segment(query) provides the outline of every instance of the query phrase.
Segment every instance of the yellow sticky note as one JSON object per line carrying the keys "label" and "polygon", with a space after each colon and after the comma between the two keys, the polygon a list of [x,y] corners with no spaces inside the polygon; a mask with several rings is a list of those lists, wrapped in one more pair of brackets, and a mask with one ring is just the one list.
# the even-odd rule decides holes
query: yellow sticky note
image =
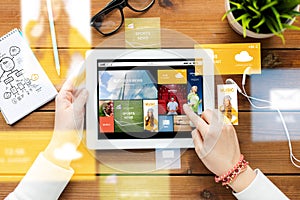
{"label": "yellow sticky note", "polygon": [[202,48],[211,49],[214,51],[214,57],[215,73],[220,75],[225,74],[243,74],[247,67],[251,67],[251,74],[261,74],[261,58],[260,43],[233,43],[231,44],[202,44],[194,45],[196,49]]}
{"label": "yellow sticky note", "polygon": [[126,18],[125,21],[125,34],[126,48],[160,48],[161,44],[160,25],[160,18]]}

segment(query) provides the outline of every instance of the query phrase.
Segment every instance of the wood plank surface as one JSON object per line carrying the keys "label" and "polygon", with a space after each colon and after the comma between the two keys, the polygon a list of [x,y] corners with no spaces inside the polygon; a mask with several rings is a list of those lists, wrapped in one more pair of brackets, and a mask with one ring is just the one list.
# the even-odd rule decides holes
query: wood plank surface
{"label": "wood plank surface", "polygon": [[[286,43],[284,46],[279,38],[274,37],[264,40],[259,40],[247,38],[245,39],[233,31],[229,26],[226,20],[222,21],[221,19],[225,12],[225,5],[223,0],[211,0],[204,3],[199,3],[198,1],[188,0],[183,1],[179,0],[172,0],[173,6],[165,8],[160,6],[158,2],[145,14],[139,15],[125,8],[125,13],[126,17],[161,17],[161,27],[165,29],[170,29],[179,32],[199,44],[214,43],[225,43],[248,42],[262,42],[262,48],[295,48],[299,47],[298,36],[300,32],[287,30],[286,39]],[[96,14],[100,9],[104,7],[109,0],[103,1],[92,1],[91,6],[91,11],[92,15]],[[102,43],[105,38],[101,37],[96,31],[92,30],[93,36],[93,46],[96,44]],[[174,38],[168,38],[167,35],[162,46],[169,47],[177,46],[178,41],[174,42]],[[118,36],[114,36],[117,40],[123,38],[122,33]],[[299,21],[294,24],[299,26]],[[182,46],[184,44],[178,42]],[[121,43],[114,43],[117,45]]]}
{"label": "wood plank surface", "polygon": [[[154,150],[116,151],[104,151],[98,152],[88,151],[83,143],[79,149],[84,155],[82,159],[71,164],[75,168],[76,174],[63,193],[60,199],[120,199],[124,198],[141,199],[234,199],[230,191],[213,182],[213,176],[203,165],[193,149],[181,149],[181,168],[172,170],[156,169],[155,154]],[[170,0],[173,6],[163,6],[164,0],[157,0],[154,5],[148,12],[140,14],[132,11],[128,8],[123,9],[126,18],[141,18],[156,17],[160,18],[162,48],[193,48],[194,44],[261,42],[262,74],[247,76],[247,83],[245,87],[247,93],[256,97],[270,101],[274,93],[280,89],[293,91],[300,88],[300,31],[285,30],[285,44],[277,37],[261,40],[248,38],[244,38],[233,31],[228,24],[227,20],[221,20],[225,10],[223,0],[211,0],[203,2],[191,0]],[[253,168],[259,168],[291,199],[300,199],[300,171],[292,165],[289,159],[289,150],[286,136],[277,112],[273,109],[254,109],[244,96],[238,94],[239,116],[239,124],[236,128],[241,150]],[[51,101],[12,126],[7,125],[1,115],[0,120],[0,200],[12,191],[31,165],[38,153],[43,150],[51,138],[54,122],[55,102]],[[104,37],[91,27],[90,31],[91,35],[91,44],[84,44],[77,42],[69,43],[67,33],[69,26],[68,18],[61,18],[57,23],[60,28],[57,32],[58,36],[59,57],[66,62],[62,65],[62,76],[58,77],[55,70],[51,43],[45,40],[35,43],[29,41],[30,46],[58,91],[69,74],[73,72],[71,54],[75,52],[84,55],[85,51],[95,48],[123,48],[125,44],[124,24],[118,33],[109,37]],[[22,26],[22,6],[20,0],[2,0],[0,7],[0,36],[14,28]],[[296,102],[293,109],[282,109],[292,140],[294,156],[300,157],[300,109]],[[103,8],[111,0],[90,0],[90,17]],[[215,84],[223,84],[227,78],[231,78],[241,86],[242,75],[222,75],[215,79]],[[43,25],[49,29],[47,20]],[[295,25],[300,25],[299,18]],[[263,106],[258,102],[254,102],[258,105]]]}
{"label": "wood plank surface", "polygon": [[[124,198],[137,199],[156,199],[167,200],[172,199],[176,200],[181,199],[183,200],[188,199],[213,199],[211,200],[222,199],[226,200],[235,199],[232,195],[230,191],[218,184],[215,184],[213,180],[213,176],[147,176],[121,176],[110,175],[97,177],[97,181],[71,181],[59,199],[120,199]],[[291,176],[281,176],[271,175],[267,177],[275,184],[291,199],[299,199],[300,195],[299,177]],[[17,182],[5,182],[0,185],[5,189],[0,189],[0,198],[3,198],[16,187]]]}
{"label": "wood plank surface", "polygon": [[[127,8],[125,8],[125,15],[127,18],[132,17],[161,17],[161,27],[165,29],[170,29],[182,33],[198,43],[203,44],[210,43],[255,42],[261,42],[263,48],[299,48],[299,32],[291,30],[287,30],[285,35],[286,39],[286,44],[282,44],[280,38],[274,37],[263,40],[259,40],[248,38],[244,38],[233,31],[229,26],[226,20],[222,21],[221,19],[225,12],[224,0],[212,0],[201,3],[191,0],[180,1],[182,0],[172,0],[173,6],[165,8],[159,5],[158,0],[154,5],[147,13],[141,14],[135,13]],[[22,16],[20,12],[21,8],[20,1],[14,0],[12,1],[4,0],[0,9],[1,13],[0,24],[1,28],[0,33],[1,35],[12,29],[14,27],[20,27],[21,20]],[[99,1],[91,0],[90,6],[91,10],[91,16],[95,14],[109,2],[109,0]],[[92,30],[92,46],[98,46],[98,44],[103,42],[106,38],[100,35],[94,30]],[[69,46],[64,38],[57,42],[60,48],[69,48]],[[174,43],[173,38],[169,38],[169,42],[163,45],[173,47],[178,43]],[[67,19],[62,19],[61,24],[68,24]],[[59,33],[63,34],[64,30],[59,30]],[[294,24],[299,26],[299,20]]]}

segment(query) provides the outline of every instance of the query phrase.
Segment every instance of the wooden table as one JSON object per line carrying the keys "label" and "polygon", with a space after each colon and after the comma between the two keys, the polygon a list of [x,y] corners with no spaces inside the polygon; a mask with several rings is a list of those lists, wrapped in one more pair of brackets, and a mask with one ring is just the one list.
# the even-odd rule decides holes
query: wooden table
{"label": "wooden table", "polygon": [[[206,169],[198,158],[193,149],[182,150],[181,163],[181,168],[176,170],[143,170],[151,167],[155,168],[155,154],[153,150],[122,152],[110,151],[99,153],[86,150],[85,146],[81,145],[80,150],[85,156],[79,161],[75,161],[72,165],[77,172],[61,196],[61,199],[221,199],[234,199],[230,191],[215,183],[212,174]],[[157,0],[154,6],[146,13],[140,15],[125,8],[125,17],[159,17],[162,30],[170,30],[179,32],[199,44],[260,42],[262,51],[262,74],[249,76],[246,89],[254,96],[268,99],[272,90],[280,88],[290,89],[295,95],[295,89],[299,89],[300,61],[300,32],[289,30],[285,32],[286,43],[282,44],[281,40],[277,37],[261,40],[244,38],[233,31],[226,21],[221,20],[224,13],[224,1],[220,0],[201,1],[187,0],[170,0],[174,6],[163,7]],[[261,169],[290,199],[300,199],[300,170],[293,166],[289,160],[288,144],[279,120],[275,111],[253,109],[244,97],[239,94],[239,124],[236,128],[242,152],[250,162],[252,167]],[[0,120],[0,198],[2,199],[14,189],[39,152],[43,150],[51,138],[54,121],[55,103],[53,100],[12,126],[7,125],[1,115]],[[67,27],[57,30],[60,59],[68,56],[69,52],[77,50],[83,51],[95,47],[119,47],[124,44],[123,27],[119,33],[106,39],[91,28],[92,40],[91,46],[73,43],[68,43]],[[4,34],[13,28],[21,26],[22,12],[20,0],[2,0],[0,7],[0,35]],[[299,111],[291,109],[283,112],[293,140],[294,154],[300,158],[300,127],[299,123],[300,115]],[[41,63],[58,90],[65,79],[64,74],[61,78],[56,75],[53,59],[48,58]],[[42,40],[38,43],[30,43],[31,47],[39,60],[42,60],[41,54],[52,56],[52,45]],[[162,47],[189,47],[192,43],[180,43],[171,35],[166,34],[162,39]],[[90,13],[95,15],[109,0],[100,1],[92,0]],[[232,77],[239,85],[241,82],[241,75],[228,76],[222,78]],[[69,23],[66,18],[56,22],[62,26]],[[295,102],[295,108],[299,107],[299,102]],[[160,3],[167,2],[167,0],[161,0]],[[31,5],[27,5],[27,9],[31,9]],[[43,24],[48,27],[47,20]],[[68,67],[61,69],[67,71]],[[300,25],[297,21],[294,25]],[[126,173],[125,169],[130,169]]]}

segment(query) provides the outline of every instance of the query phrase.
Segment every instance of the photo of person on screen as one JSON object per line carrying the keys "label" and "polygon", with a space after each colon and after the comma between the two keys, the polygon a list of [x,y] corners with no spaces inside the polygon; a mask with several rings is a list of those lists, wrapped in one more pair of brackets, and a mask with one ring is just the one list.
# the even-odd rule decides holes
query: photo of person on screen
{"label": "photo of person on screen", "polygon": [[236,124],[238,119],[237,117],[237,113],[236,109],[232,106],[231,101],[231,96],[229,95],[225,95],[223,99],[223,105],[220,106],[219,109],[223,114],[225,117],[225,122],[232,123],[232,124]]}
{"label": "photo of person on screen", "polygon": [[145,130],[153,132],[157,132],[158,128],[158,122],[154,115],[154,110],[151,108],[150,107],[147,111],[147,115],[145,117]]}
{"label": "photo of person on screen", "polygon": [[104,101],[99,101],[100,108],[99,109],[99,115],[100,117],[104,117],[107,116],[105,117],[113,116],[113,103],[112,101],[108,101],[102,102]]}
{"label": "photo of person on screen", "polygon": [[188,105],[190,105],[192,109],[195,113],[198,113],[199,105],[201,104],[202,100],[202,98],[201,100],[197,93],[198,89],[198,87],[194,85],[194,86],[191,87],[190,92],[188,95],[187,100],[188,98]]}
{"label": "photo of person on screen", "polygon": [[176,102],[174,97],[171,97],[170,100],[167,105],[168,115],[177,115],[178,113],[177,114],[178,107],[178,103]]}

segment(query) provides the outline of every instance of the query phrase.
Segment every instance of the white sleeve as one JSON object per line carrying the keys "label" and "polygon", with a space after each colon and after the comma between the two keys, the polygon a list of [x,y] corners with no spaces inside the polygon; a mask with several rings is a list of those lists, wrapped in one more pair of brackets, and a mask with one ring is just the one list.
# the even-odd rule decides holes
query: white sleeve
{"label": "white sleeve", "polygon": [[248,187],[242,191],[238,193],[233,193],[234,196],[239,200],[254,200],[252,199],[259,200],[286,200],[288,199],[271,181],[258,169],[255,170],[256,174],[256,177]]}
{"label": "white sleeve", "polygon": [[40,153],[29,170],[15,189],[15,190],[6,197],[5,200],[51,200],[58,199],[60,195],[68,183],[74,173],[73,169],[65,169],[58,166],[49,161],[44,157],[42,153]]}

